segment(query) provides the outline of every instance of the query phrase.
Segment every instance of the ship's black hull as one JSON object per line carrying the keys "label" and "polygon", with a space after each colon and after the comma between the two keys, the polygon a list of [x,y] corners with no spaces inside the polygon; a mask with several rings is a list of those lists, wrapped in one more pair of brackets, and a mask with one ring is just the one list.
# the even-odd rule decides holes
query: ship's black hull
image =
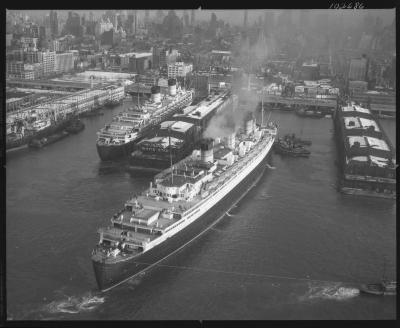
{"label": "ship's black hull", "polygon": [[128,143],[120,145],[102,145],[96,144],[97,151],[99,156],[102,161],[110,161],[118,159],[127,158],[131,155],[130,154],[134,151],[135,144],[140,140],[135,140]]}
{"label": "ship's black hull", "polygon": [[20,139],[8,141],[6,143],[6,150],[8,151],[14,148],[20,147],[26,145],[34,139],[38,139],[50,136],[61,131],[67,127],[70,123],[72,118],[68,118],[53,124],[38,132],[29,134],[25,136]]}
{"label": "ship's black hull", "polygon": [[[168,156],[164,156],[155,154],[141,156],[139,155],[129,157],[129,165],[133,168],[144,168],[161,170],[169,168],[171,165],[171,158]],[[186,149],[182,149],[174,155],[172,157],[172,164],[176,163],[188,156],[193,151],[193,147],[187,147]]]}
{"label": "ship's black hull", "polygon": [[179,232],[165,241],[146,252],[130,259],[112,264],[101,263],[92,260],[97,283],[100,290],[105,291],[131,278],[172,254],[176,252],[203,232],[220,218],[236,203],[240,200],[261,177],[265,169],[269,155],[267,155],[253,171],[222,199],[199,218]]}

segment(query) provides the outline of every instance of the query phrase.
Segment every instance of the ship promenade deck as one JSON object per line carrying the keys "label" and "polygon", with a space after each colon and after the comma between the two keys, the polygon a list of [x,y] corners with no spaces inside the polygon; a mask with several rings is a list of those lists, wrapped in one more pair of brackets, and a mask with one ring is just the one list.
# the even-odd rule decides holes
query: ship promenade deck
{"label": "ship promenade deck", "polygon": [[[158,210],[167,209],[176,214],[188,214],[195,210],[202,200],[211,197],[221,189],[224,185],[237,176],[237,174],[255,158],[262,149],[269,141],[270,136],[264,135],[260,141],[247,153],[245,157],[241,158],[230,166],[217,165],[217,169],[213,173],[213,179],[205,184],[200,194],[195,196],[192,200],[181,200],[170,202],[167,201],[158,197],[151,196],[147,190],[137,197],[138,202],[142,204],[145,208],[149,208]],[[137,200],[133,198],[126,203],[134,205]],[[186,159],[174,165],[176,166],[188,160]],[[165,171],[157,176],[166,176]]]}

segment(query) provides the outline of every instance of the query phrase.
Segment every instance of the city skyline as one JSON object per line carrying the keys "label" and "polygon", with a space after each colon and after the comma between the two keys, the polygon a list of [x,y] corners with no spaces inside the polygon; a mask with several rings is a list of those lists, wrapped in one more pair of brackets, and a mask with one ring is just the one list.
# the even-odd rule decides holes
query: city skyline
{"label": "city skyline", "polygon": [[[216,14],[218,19],[221,19],[230,24],[241,26],[243,23],[244,10],[240,9],[196,9],[174,10],[175,12],[180,18],[186,10],[189,13],[194,10],[196,19],[204,21],[209,21],[212,13]],[[326,9],[308,9],[304,10],[294,9],[247,9],[249,25],[251,25],[260,18],[264,18],[264,12],[270,12],[276,15],[290,11],[293,15],[294,20],[298,19],[299,15],[303,10],[314,14],[319,13],[336,15],[337,11]],[[392,22],[395,17],[395,9],[365,9],[361,10],[352,10],[342,11],[341,15],[347,20],[361,19],[365,16],[369,14],[382,18],[384,24],[388,24]],[[95,18],[99,18],[108,10],[114,10],[112,9],[103,10],[95,9],[86,10],[74,9],[68,10],[54,10],[59,14],[62,19],[66,19],[70,11],[75,12],[81,15],[85,14],[87,17],[91,11]],[[36,18],[42,18],[47,15],[48,15],[51,9],[47,10],[8,10],[11,12],[26,14]],[[140,16],[145,16],[145,9],[117,9],[118,11],[125,10],[136,10]],[[156,16],[157,10],[149,9],[150,18],[154,18]],[[162,9],[164,16],[172,9]]]}

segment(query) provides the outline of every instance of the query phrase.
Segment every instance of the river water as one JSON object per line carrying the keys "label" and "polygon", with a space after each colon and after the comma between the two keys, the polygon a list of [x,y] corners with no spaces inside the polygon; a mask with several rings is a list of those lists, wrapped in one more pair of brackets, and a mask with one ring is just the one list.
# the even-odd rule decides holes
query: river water
{"label": "river water", "polygon": [[[80,320],[195,319],[394,319],[397,315],[395,298],[358,295],[357,284],[380,280],[385,256],[387,265],[386,275],[395,279],[396,257],[396,209],[393,201],[356,198],[336,192],[337,171],[332,119],[301,118],[292,113],[272,112],[271,119],[279,124],[281,136],[287,131],[312,141],[310,158],[288,158],[273,154],[272,164],[260,181],[236,207],[210,230],[185,248],[140,277],[131,280],[106,293],[97,292],[90,256],[92,248],[98,241],[97,228],[108,224],[111,217],[131,195],[148,187],[153,174],[127,171],[123,163],[100,163],[95,147],[96,131],[123,107],[106,110],[104,116],[84,118],[85,130],[40,150],[22,150],[7,157],[6,186],[7,319]],[[384,128],[395,145],[395,121],[381,120]]]}

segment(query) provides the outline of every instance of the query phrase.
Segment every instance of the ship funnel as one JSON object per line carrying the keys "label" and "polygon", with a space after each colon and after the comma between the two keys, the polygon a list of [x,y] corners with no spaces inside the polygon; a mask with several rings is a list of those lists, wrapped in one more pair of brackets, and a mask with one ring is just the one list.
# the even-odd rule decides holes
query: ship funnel
{"label": "ship funnel", "polygon": [[254,128],[254,121],[252,113],[249,113],[246,118],[245,123],[245,134],[248,135],[252,133]]}
{"label": "ship funnel", "polygon": [[211,164],[214,160],[213,155],[213,139],[211,138],[205,138],[200,141],[201,156],[201,161],[205,163],[210,162]]}
{"label": "ship funnel", "polygon": [[176,79],[172,79],[172,78],[168,80],[168,85],[169,95],[171,96],[175,96],[176,94]]}
{"label": "ship funnel", "polygon": [[151,91],[151,98],[152,102],[157,103],[161,102],[160,86],[152,86]]}

